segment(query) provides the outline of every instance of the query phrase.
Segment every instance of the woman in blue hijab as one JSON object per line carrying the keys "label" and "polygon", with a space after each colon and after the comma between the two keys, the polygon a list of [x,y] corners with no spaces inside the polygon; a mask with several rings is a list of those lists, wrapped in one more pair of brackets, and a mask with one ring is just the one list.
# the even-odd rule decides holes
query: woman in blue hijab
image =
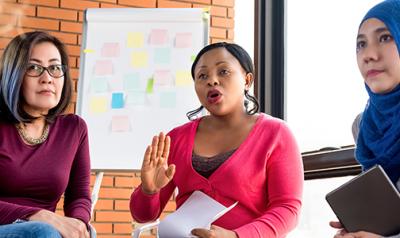
{"label": "woman in blue hijab", "polygon": [[[392,181],[400,190],[400,78],[400,0],[386,0],[373,7],[366,15],[361,22],[358,32],[356,50],[358,67],[364,79],[366,89],[369,95],[369,99],[360,121],[358,137],[356,143],[356,158],[365,170],[377,164],[381,165]],[[377,238],[382,236],[378,234],[374,234],[364,231],[349,233],[341,229],[335,236],[335,238]],[[331,222],[331,226],[337,228],[341,228],[341,224],[337,222]],[[400,234],[391,237],[400,238]]]}

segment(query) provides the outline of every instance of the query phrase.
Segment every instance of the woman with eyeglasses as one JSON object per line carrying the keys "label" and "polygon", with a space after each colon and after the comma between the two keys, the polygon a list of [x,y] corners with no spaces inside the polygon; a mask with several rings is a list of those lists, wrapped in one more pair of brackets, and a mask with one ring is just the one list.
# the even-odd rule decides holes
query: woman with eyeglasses
{"label": "woman with eyeglasses", "polygon": [[[4,51],[0,63],[0,237],[31,237],[40,238],[44,237],[83,238],[89,237],[89,225],[91,208],[90,189],[90,167],[87,128],[85,123],[80,117],[71,114],[62,115],[69,105],[72,93],[72,83],[68,68],[68,56],[64,45],[61,41],[47,33],[35,31],[19,35],[12,39]],[[55,213],[57,203],[64,193],[64,216]]]}

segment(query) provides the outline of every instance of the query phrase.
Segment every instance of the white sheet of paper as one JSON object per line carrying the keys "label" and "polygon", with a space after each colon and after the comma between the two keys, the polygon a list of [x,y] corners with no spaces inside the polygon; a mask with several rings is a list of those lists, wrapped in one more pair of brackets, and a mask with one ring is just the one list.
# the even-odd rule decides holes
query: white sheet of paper
{"label": "white sheet of paper", "polygon": [[229,207],[224,206],[207,195],[200,191],[195,191],[175,212],[169,215],[163,220],[160,223],[158,228],[159,238],[178,238],[197,237],[191,235],[191,230],[195,228],[202,228],[209,229],[212,222],[216,220],[234,207],[237,203],[237,202]]}

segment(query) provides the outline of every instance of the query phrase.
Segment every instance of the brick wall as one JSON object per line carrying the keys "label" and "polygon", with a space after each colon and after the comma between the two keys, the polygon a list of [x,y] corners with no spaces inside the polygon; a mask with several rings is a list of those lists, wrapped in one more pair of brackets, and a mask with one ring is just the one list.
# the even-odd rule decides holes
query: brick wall
{"label": "brick wall", "polygon": [[[227,41],[232,41],[234,37],[234,0],[179,0],[175,1],[165,0],[0,0],[0,55],[11,38],[26,31],[39,30],[47,31],[59,38],[67,45],[70,57],[71,72],[76,91],[79,72],[79,62],[83,15],[83,9],[90,8],[132,7],[155,8],[195,8],[210,7],[211,13],[210,42]],[[92,223],[96,228],[99,238],[106,238],[113,237],[128,238],[137,224],[133,222],[129,212],[129,198],[133,188],[140,184],[140,173],[105,173],[103,178],[98,201],[92,219]],[[171,200],[168,204],[162,216],[175,209],[175,203]],[[69,108],[69,112],[75,112],[76,92]],[[91,180],[92,185],[96,178],[93,173]],[[155,237],[149,234],[142,237]],[[62,200],[58,206],[61,209]]]}

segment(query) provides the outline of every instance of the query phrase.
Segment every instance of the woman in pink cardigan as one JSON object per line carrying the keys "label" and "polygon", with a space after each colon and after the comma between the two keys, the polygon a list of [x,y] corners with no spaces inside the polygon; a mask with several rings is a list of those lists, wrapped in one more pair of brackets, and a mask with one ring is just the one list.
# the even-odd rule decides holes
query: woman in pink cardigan
{"label": "woman in pink cardigan", "polygon": [[[301,206],[303,175],[302,161],[296,141],[285,123],[279,119],[257,112],[259,107],[256,99],[248,93],[254,78],[254,71],[251,59],[245,50],[238,45],[224,42],[209,45],[200,51],[192,66],[192,74],[197,95],[202,106],[188,113],[190,122],[174,129],[166,135],[161,133],[153,138],[145,153],[141,173],[142,184],[132,193],[130,204],[132,216],[137,222],[148,222],[158,218],[176,188],[179,192],[176,199],[178,209],[194,191],[199,190],[226,206],[239,202],[234,208],[214,222],[210,229],[194,229],[191,234],[201,237],[283,237],[296,226]],[[209,112],[206,116],[196,117],[204,108]]]}

